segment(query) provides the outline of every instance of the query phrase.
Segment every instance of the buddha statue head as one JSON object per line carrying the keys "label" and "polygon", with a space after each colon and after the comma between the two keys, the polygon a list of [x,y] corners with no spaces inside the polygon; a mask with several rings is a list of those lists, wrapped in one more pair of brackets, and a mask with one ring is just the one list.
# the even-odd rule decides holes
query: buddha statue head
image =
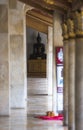
{"label": "buddha statue head", "polygon": [[38,31],[37,42],[37,43],[41,43],[41,38],[39,33]]}

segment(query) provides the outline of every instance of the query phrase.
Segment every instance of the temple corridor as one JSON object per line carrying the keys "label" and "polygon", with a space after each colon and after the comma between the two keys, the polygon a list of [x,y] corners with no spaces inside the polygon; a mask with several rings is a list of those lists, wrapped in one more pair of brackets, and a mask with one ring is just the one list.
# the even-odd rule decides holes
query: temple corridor
{"label": "temple corridor", "polygon": [[28,116],[26,112],[26,111],[22,109],[16,109],[11,111],[11,116],[9,117],[0,117],[0,130],[68,130],[67,127],[63,127],[62,122],[63,121],[50,121],[38,119],[33,116],[29,114]]}

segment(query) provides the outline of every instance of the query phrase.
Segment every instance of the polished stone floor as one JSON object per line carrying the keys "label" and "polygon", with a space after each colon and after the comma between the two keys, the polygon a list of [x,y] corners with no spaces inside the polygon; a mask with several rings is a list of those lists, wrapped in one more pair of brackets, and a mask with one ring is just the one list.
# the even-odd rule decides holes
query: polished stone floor
{"label": "polished stone floor", "polygon": [[63,127],[62,125],[62,121],[51,121],[43,120],[35,118],[34,117],[33,115],[29,115],[27,116],[26,112],[23,110],[12,110],[11,115],[10,117],[0,117],[0,130],[68,130],[67,127]]}
{"label": "polished stone floor", "polygon": [[47,79],[40,79],[42,78],[37,79],[33,78],[29,78],[28,81],[28,96],[26,101],[27,103],[27,111],[23,109],[13,109],[12,108],[10,117],[0,117],[0,130],[68,130],[68,128],[67,127],[63,127],[63,122],[61,121],[50,121],[38,119],[33,116],[38,115],[42,115],[46,114],[46,111],[51,110],[52,110],[52,96],[48,96],[47,83]]}

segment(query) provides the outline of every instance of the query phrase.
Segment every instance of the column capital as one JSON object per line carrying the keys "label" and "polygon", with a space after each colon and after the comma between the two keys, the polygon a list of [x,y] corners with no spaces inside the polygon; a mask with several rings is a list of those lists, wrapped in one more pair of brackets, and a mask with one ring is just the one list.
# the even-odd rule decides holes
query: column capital
{"label": "column capital", "polygon": [[64,40],[67,40],[69,38],[68,35],[68,28],[66,23],[64,22],[62,25],[62,33]]}
{"label": "column capital", "polygon": [[83,19],[82,21],[83,17],[83,10],[79,10],[81,11],[76,11],[74,16],[75,28],[76,36],[79,37],[83,37]]}
{"label": "column capital", "polygon": [[68,37],[71,38],[75,38],[75,30],[74,21],[72,19],[68,18],[67,23],[68,33]]}

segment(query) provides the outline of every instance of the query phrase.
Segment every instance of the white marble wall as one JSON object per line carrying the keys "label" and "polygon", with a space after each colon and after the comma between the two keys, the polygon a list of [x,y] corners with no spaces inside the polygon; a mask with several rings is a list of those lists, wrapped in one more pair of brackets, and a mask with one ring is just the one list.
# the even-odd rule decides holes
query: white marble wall
{"label": "white marble wall", "polygon": [[40,114],[38,115],[43,114],[45,115],[47,111],[51,111],[52,109],[52,96],[48,96],[48,85],[47,78],[28,78],[28,92],[27,107],[27,114]]}
{"label": "white marble wall", "polygon": [[52,111],[52,96],[50,96],[46,95],[48,96],[44,95],[43,96],[41,95],[37,96],[39,95],[35,96],[37,95],[33,96],[28,96],[28,105],[27,114],[28,114],[32,115],[30,114],[34,115],[32,114],[42,115],[46,115],[47,110],[48,111]]}
{"label": "white marble wall", "polygon": [[47,82],[48,84],[47,78],[28,78],[28,85],[27,92],[28,90],[28,95],[42,94],[48,94],[48,86]]}

